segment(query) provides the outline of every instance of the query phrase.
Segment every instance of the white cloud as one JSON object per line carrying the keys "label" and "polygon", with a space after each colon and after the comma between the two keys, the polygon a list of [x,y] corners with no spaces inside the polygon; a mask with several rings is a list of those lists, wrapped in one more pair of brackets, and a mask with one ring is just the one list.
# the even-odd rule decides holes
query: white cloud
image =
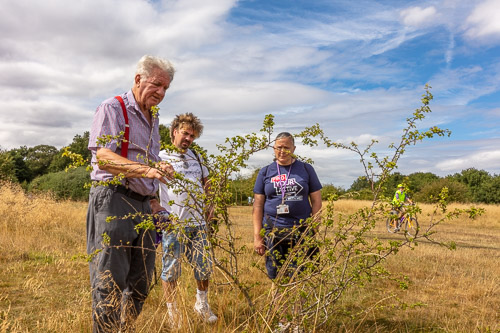
{"label": "white cloud", "polygon": [[[27,0],[5,0],[0,5],[0,117],[2,123],[2,146],[9,148],[39,142],[42,136],[45,142],[59,147],[69,143],[74,135],[88,129],[93,112],[103,99],[130,89],[137,60],[145,53],[161,55],[176,60],[205,45],[217,43],[223,34],[224,17],[234,4],[234,0],[225,0],[210,4],[204,1],[165,1],[161,4],[142,0],[105,1],[91,0],[71,4],[61,0],[34,2]],[[24,126],[16,126],[17,123],[24,123]]]}
{"label": "white cloud", "polygon": [[429,25],[435,24],[435,23],[439,16],[435,7],[431,6],[423,8],[416,6],[417,7],[412,7],[401,10],[400,15],[403,23],[407,26],[416,27],[420,28]]}
{"label": "white cloud", "polygon": [[498,0],[485,0],[477,6],[466,20],[465,27],[466,25],[466,31],[465,35],[469,38],[474,40],[477,39],[489,43],[500,40],[500,5]]}
{"label": "white cloud", "polygon": [[500,66],[495,63],[491,64],[487,64],[466,66],[444,69],[434,75],[429,80],[435,94],[439,99],[441,104],[466,105],[483,96],[486,96],[500,89]]}
{"label": "white cloud", "polygon": [[493,150],[487,151],[474,153],[457,158],[447,159],[436,164],[436,168],[445,171],[463,170],[465,169],[474,167],[482,169],[483,168],[488,168],[488,166],[496,166],[500,165],[500,150]]}
{"label": "white cloud", "polygon": [[452,64],[451,63],[453,59],[453,54],[455,46],[455,42],[454,35],[453,33],[450,33],[448,48],[446,51],[445,55],[445,59],[446,63],[448,66]]}

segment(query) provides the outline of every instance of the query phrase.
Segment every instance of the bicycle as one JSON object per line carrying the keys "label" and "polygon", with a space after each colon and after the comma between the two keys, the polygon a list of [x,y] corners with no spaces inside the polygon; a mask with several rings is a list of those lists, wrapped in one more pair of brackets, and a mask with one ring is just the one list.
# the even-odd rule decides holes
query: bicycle
{"label": "bicycle", "polygon": [[415,237],[418,233],[419,225],[416,216],[412,216],[411,213],[405,212],[401,218],[399,210],[392,209],[386,222],[387,231],[391,233],[396,233],[403,227],[406,235],[411,237]]}

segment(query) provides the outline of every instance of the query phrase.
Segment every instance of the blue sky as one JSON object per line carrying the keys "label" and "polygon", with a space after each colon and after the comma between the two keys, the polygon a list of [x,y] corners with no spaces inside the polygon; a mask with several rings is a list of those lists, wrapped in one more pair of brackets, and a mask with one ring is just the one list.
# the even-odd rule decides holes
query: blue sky
{"label": "blue sky", "polygon": [[[179,1],[107,0],[65,1],[3,0],[0,5],[0,148],[10,149],[25,145],[50,144],[59,148],[70,143],[74,135],[88,131],[95,107],[104,99],[130,89],[136,62],[144,54],[160,55],[171,60],[177,68],[176,76],[161,105],[161,122],[167,125],[175,114],[189,112],[199,115],[205,125],[204,135],[197,141],[213,153],[225,137],[258,131],[266,114],[273,113],[276,118],[276,131],[296,132],[318,122],[333,141],[365,143],[375,138],[380,142],[375,149],[380,155],[386,153],[388,144],[397,140],[406,118],[419,104],[424,85],[430,83],[435,98],[431,105],[433,112],[421,126],[437,125],[452,130],[451,138],[433,139],[409,150],[401,160],[399,171],[405,174],[420,171],[428,171],[443,176],[472,167],[500,174],[500,4],[498,0],[364,1],[183,0]],[[297,154],[313,158],[321,182],[347,187],[363,172],[357,155],[320,146],[312,148],[298,144]],[[271,161],[271,150],[256,155],[251,161],[251,167],[260,167]]]}

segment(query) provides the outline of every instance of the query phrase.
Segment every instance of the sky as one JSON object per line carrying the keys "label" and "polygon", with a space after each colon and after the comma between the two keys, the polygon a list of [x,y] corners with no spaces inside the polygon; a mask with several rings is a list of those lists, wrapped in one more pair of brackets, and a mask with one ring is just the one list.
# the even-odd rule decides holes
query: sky
{"label": "sky", "polygon": [[[469,168],[484,169],[492,174],[500,174],[500,2],[496,0],[426,0],[412,1],[390,0],[176,0],[79,0],[1,0],[0,8],[0,148],[5,149],[46,144],[60,148],[69,144],[75,135],[89,130],[96,107],[105,99],[129,90],[132,86],[136,63],[145,53],[170,59],[176,69],[176,75],[160,107],[160,123],[168,125],[176,114],[191,112],[199,116],[206,128],[197,142],[211,153],[217,153],[216,146],[228,137],[258,132],[267,113],[275,116],[275,133],[286,131],[296,133],[317,122],[331,141],[348,143],[353,141],[363,147],[375,138],[379,142],[373,149],[381,156],[390,153],[388,146],[399,139],[407,117],[419,106],[425,84],[430,84],[434,99],[431,104],[432,113],[420,124],[422,131],[434,125],[451,130],[451,137],[431,139],[409,149],[400,161],[398,171],[402,173],[431,172],[442,177]],[[314,166],[322,183],[348,188],[364,171],[357,155],[352,152],[319,146],[310,148],[297,142],[296,154],[314,159]],[[262,167],[272,161],[272,151],[268,150],[251,157],[249,169]]]}

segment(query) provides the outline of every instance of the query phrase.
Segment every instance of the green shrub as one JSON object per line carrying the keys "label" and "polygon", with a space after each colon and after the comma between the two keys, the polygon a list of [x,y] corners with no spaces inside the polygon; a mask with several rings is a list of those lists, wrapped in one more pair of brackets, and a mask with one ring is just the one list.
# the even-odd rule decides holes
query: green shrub
{"label": "green shrub", "polygon": [[90,182],[90,176],[85,167],[81,167],[74,169],[69,169],[67,172],[63,171],[43,175],[34,179],[29,186],[29,191],[38,192],[52,192],[56,199],[67,199],[80,201],[84,201],[88,200],[89,189],[84,186],[85,184]]}
{"label": "green shrub", "polygon": [[462,183],[457,181],[450,178],[443,178],[434,181],[422,187],[421,191],[414,195],[414,199],[419,202],[430,203],[435,203],[439,197],[439,194],[444,187],[448,187],[448,202],[460,202],[465,203],[470,202],[470,198],[467,186]]}
{"label": "green shrub", "polygon": [[474,195],[474,202],[478,202],[490,204],[500,204],[500,175],[495,176],[490,178],[490,180],[482,183],[481,187],[477,188]]}
{"label": "green shrub", "polygon": [[326,184],[325,186],[324,184],[321,190],[321,195],[323,200],[326,200],[330,198],[330,196],[338,196],[344,194],[346,191],[340,187],[337,187],[332,184]]}
{"label": "green shrub", "polygon": [[369,189],[361,189],[363,190],[350,192],[350,194],[352,197],[352,199],[361,200],[373,200],[373,192]]}
{"label": "green shrub", "polygon": [[0,148],[0,181],[4,181],[17,182],[18,180],[15,173],[15,162],[11,155],[6,151],[5,151]]}
{"label": "green shrub", "polygon": [[466,185],[468,189],[469,196],[473,202],[485,202],[484,190],[484,186],[489,184],[492,180],[492,176],[488,172],[484,170],[478,170],[474,168],[470,168],[463,170],[460,174],[456,174],[450,177]]}

